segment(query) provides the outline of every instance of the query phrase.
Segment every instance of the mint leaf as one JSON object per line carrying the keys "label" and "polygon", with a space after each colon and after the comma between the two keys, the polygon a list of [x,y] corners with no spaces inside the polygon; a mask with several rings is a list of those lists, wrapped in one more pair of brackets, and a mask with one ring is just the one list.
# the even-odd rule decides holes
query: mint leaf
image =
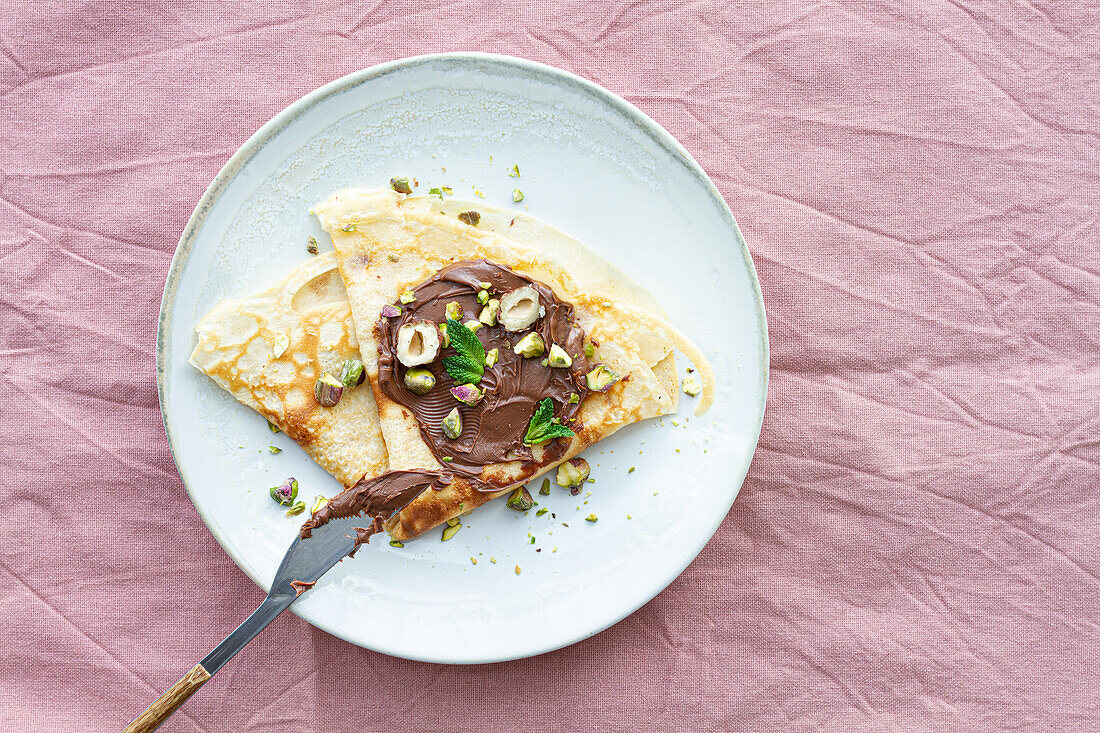
{"label": "mint leaf", "polygon": [[468,384],[476,384],[480,382],[483,374],[483,369],[474,369],[469,362],[460,357],[452,356],[442,358],[442,365],[457,385]]}
{"label": "mint leaf", "polygon": [[442,361],[443,366],[457,384],[478,384],[484,372],[485,358],[485,350],[476,334],[459,321],[447,318],[447,334],[450,340],[450,346],[457,352],[455,356],[445,357]]}
{"label": "mint leaf", "polygon": [[523,441],[525,445],[534,445],[551,439],[563,437],[571,437],[576,434],[569,428],[553,421],[553,406],[551,398],[545,398],[539,404],[531,420]]}

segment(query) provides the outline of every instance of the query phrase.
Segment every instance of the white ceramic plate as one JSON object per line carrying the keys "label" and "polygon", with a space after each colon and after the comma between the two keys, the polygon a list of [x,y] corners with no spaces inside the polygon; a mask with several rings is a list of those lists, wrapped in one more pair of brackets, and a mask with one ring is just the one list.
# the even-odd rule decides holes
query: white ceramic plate
{"label": "white ceramic plate", "polygon": [[[622,619],[664,589],[700,551],[728,512],[750,464],[764,412],[768,357],[763,305],[751,260],[731,212],[700,167],[667,132],[627,102],[590,82],[553,68],[515,58],[476,54],[452,54],[404,59],[348,75],[302,98],[265,125],[231,158],[206,191],[181,238],[165,288],[158,338],[158,377],[164,423],[180,474],[202,519],[237,564],[265,591],[302,518],[287,519],[266,493],[290,474],[299,478],[305,500],[338,492],[339,486],[287,438],[269,433],[265,421],[188,365],[195,322],[223,297],[256,291],[305,258],[308,235],[331,247],[308,209],[339,188],[382,185],[393,175],[416,176],[421,188],[450,184],[458,197],[471,198],[474,185],[493,203],[511,206],[511,190],[518,185],[527,197],[518,207],[576,236],[657,295],[674,320],[711,358],[720,386],[715,408],[701,420],[690,415],[693,399],[683,397],[680,415],[629,427],[586,453],[596,478],[578,498],[561,489],[537,500],[557,515],[518,514],[497,501],[475,511],[455,538],[441,543],[438,529],[399,550],[377,540],[329,573],[291,609],[311,624],[361,646],[405,658],[450,663],[490,662],[534,655],[574,643]],[[507,176],[512,164],[520,166],[520,180]]]}

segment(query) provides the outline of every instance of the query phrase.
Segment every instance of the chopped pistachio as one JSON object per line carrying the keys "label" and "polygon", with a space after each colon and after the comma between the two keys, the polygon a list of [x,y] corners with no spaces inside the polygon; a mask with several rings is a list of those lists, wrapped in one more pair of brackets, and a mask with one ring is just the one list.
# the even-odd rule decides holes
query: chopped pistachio
{"label": "chopped pistachio", "polygon": [[584,351],[586,358],[592,358],[595,354],[595,347],[590,343],[586,343],[584,347]]}
{"label": "chopped pistachio", "polygon": [[605,392],[611,388],[618,380],[618,376],[604,365],[601,364],[592,369],[586,376],[586,382],[589,389],[593,391],[601,392]]}
{"label": "chopped pistachio", "polygon": [[394,262],[395,263],[399,261],[399,257],[395,254],[389,253],[388,255],[387,253],[387,258],[390,262]]}
{"label": "chopped pistachio", "polygon": [[519,565],[516,565],[515,568],[515,573],[516,575],[520,575],[521,573],[521,569]]}
{"label": "chopped pistachio", "polygon": [[590,467],[588,463],[585,459],[579,457],[575,457],[559,465],[557,469],[556,478],[556,482],[559,486],[572,488],[573,487],[578,487],[588,479],[590,474]]}
{"label": "chopped pistachio", "polygon": [[405,290],[400,294],[399,299],[402,304],[408,304],[414,302],[416,299],[415,293],[410,290]]}
{"label": "chopped pistachio", "polygon": [[480,281],[478,284],[480,289],[489,291],[492,287],[492,283],[485,281]]}
{"label": "chopped pistachio", "polygon": [[441,344],[442,348],[448,348],[450,345],[450,340],[449,336],[447,332],[447,323],[443,323],[438,326],[440,331],[441,339]]}
{"label": "chopped pistachio", "polygon": [[483,289],[478,291],[476,296],[476,300],[479,304],[484,305],[489,301],[490,295],[488,291]]}
{"label": "chopped pistachio", "polygon": [[311,508],[311,515],[315,515],[319,511],[326,505],[328,505],[329,499],[319,494],[315,499],[315,500]]}
{"label": "chopped pistachio", "polygon": [[485,362],[485,366],[491,368],[498,362],[500,352],[498,347],[495,347],[486,353]]}
{"label": "chopped pistachio", "polygon": [[496,326],[500,310],[500,301],[497,299],[489,299],[487,303],[480,313],[478,319],[481,323],[487,326]]}
{"label": "chopped pistachio", "polygon": [[491,557],[490,560],[491,563],[496,564],[498,564],[497,563],[496,559]]}
{"label": "chopped pistachio", "polygon": [[572,359],[568,353],[557,344],[553,344],[550,349],[548,360],[548,365],[552,368],[569,368],[572,364]]}
{"label": "chopped pistachio", "polygon": [[365,368],[363,362],[357,358],[352,358],[344,361],[342,368],[340,381],[345,388],[349,388],[357,386],[361,384],[365,381]]}
{"label": "chopped pistachio", "polygon": [[450,526],[456,526],[461,524],[461,518],[456,516],[445,521]]}
{"label": "chopped pistachio", "polygon": [[401,313],[401,308],[398,307],[391,304],[382,305],[380,312],[381,317],[386,318],[391,318],[399,316]]}
{"label": "chopped pistachio", "polygon": [[524,194],[520,189],[516,188],[512,190],[512,198],[513,202],[518,203],[524,201]]}
{"label": "chopped pistachio", "polygon": [[446,541],[451,539],[462,527],[461,523],[456,525],[449,525],[443,529],[441,541]]}
{"label": "chopped pistachio", "polygon": [[267,420],[268,429],[273,433],[278,433],[282,432],[281,429],[271,422]]}
{"label": "chopped pistachio", "polygon": [[305,508],[305,503],[302,501],[297,501],[292,507],[285,512],[286,516],[289,517],[298,515],[304,512]]}
{"label": "chopped pistachio", "polygon": [[448,186],[441,186],[442,192],[444,194],[448,195],[452,195],[453,191],[452,187]]}
{"label": "chopped pistachio", "polygon": [[598,521],[598,517],[593,513],[590,513],[585,519],[585,521],[594,523]]}
{"label": "chopped pistachio", "polygon": [[325,371],[315,384],[315,397],[318,403],[327,407],[333,407],[340,401],[344,388],[342,383],[329,373]]}
{"label": "chopped pistachio", "polygon": [[549,512],[549,509],[544,507],[536,511],[536,516],[541,516]]}
{"label": "chopped pistachio", "polygon": [[485,394],[483,390],[472,384],[465,384],[452,387],[450,391],[453,397],[460,402],[472,406],[476,406],[481,401]]}
{"label": "chopped pistachio", "polygon": [[[486,198],[486,195],[479,189],[475,187],[473,187],[473,191],[474,195],[480,198]],[[476,213],[478,212],[474,212],[472,213]]]}
{"label": "chopped pistachio", "polygon": [[633,472],[637,469],[633,466],[630,466],[627,472],[628,474]]}
{"label": "chopped pistachio", "polygon": [[461,304],[456,301],[450,301],[445,308],[446,319],[460,321],[463,316],[463,310]]}
{"label": "chopped pistachio", "polygon": [[429,189],[429,195],[433,195],[438,196],[441,201],[443,198],[443,193],[440,187],[434,187]]}
{"label": "chopped pistachio", "polygon": [[539,491],[539,494],[545,496],[550,494],[551,487],[551,483],[549,478],[544,478]]}
{"label": "chopped pistachio", "polygon": [[352,232],[356,231],[357,226],[355,222],[346,225],[341,228],[343,232]]}
{"label": "chopped pistachio", "polygon": [[271,488],[269,492],[272,499],[279,504],[284,506],[288,506],[292,505],[298,494],[298,483],[295,478],[290,477],[279,486]]}
{"label": "chopped pistachio", "polygon": [[273,454],[278,454],[282,452],[281,448],[270,444],[269,448],[269,452]]}
{"label": "chopped pistachio", "polygon": [[483,327],[484,324],[478,320],[471,319],[463,323],[470,331],[475,332],[479,329]]}
{"label": "chopped pistachio", "polygon": [[319,252],[316,238],[313,236],[309,236],[307,240],[307,252],[315,255]]}
{"label": "chopped pistachio", "polygon": [[512,492],[505,504],[510,508],[517,511],[527,511],[534,507],[534,502],[529,492],[523,487],[519,487]]}
{"label": "chopped pistachio", "polygon": [[702,392],[702,384],[701,380],[697,374],[690,374],[683,379],[681,384],[683,392],[689,396],[696,397]]}
{"label": "chopped pistachio", "polygon": [[477,565],[477,559],[473,557],[470,558],[472,564],[475,565]]}
{"label": "chopped pistachio", "polygon": [[408,177],[392,177],[390,181],[391,188],[398,193],[409,194],[413,193],[410,185]]}
{"label": "chopped pistachio", "polygon": [[536,358],[542,356],[545,352],[545,343],[542,337],[538,332],[532,331],[521,338],[517,343],[513,349],[514,353],[527,358]]}
{"label": "chopped pistachio", "polygon": [[458,407],[452,409],[442,421],[441,428],[444,435],[448,438],[453,440],[458,438],[462,431],[462,422]]}
{"label": "chopped pistachio", "polygon": [[579,394],[575,393],[571,393],[567,400],[566,404],[576,404],[580,402]]}
{"label": "chopped pistachio", "polygon": [[549,363],[549,359],[548,358],[544,358],[540,361],[540,365],[544,367],[548,367]]}
{"label": "chopped pistachio", "polygon": [[517,165],[514,164],[511,169],[509,176],[516,178],[520,177],[520,173]]}
{"label": "chopped pistachio", "polygon": [[435,385],[436,379],[430,370],[420,367],[407,370],[402,381],[406,389],[414,394],[421,395],[427,394]]}
{"label": "chopped pistachio", "polygon": [[453,457],[449,456],[445,456],[440,459],[440,461],[446,463],[453,462]]}
{"label": "chopped pistachio", "polygon": [[470,211],[460,212],[457,216],[458,219],[467,225],[475,227],[479,224],[481,217],[479,212],[472,210]]}
{"label": "chopped pistachio", "polygon": [[404,544],[398,540],[392,538],[389,542],[389,546],[397,548],[403,548]]}

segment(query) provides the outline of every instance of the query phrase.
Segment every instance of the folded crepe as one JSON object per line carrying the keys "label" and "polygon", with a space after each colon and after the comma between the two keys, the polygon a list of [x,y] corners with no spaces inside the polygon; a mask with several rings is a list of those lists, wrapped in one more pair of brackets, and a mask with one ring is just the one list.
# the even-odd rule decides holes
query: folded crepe
{"label": "folded crepe", "polygon": [[345,487],[350,487],[365,476],[376,477],[388,469],[387,458],[372,390],[366,386],[345,390],[335,407],[322,407],[315,398],[315,382],[325,371],[338,376],[345,360],[360,358],[358,341],[334,253],[325,253],[302,263],[270,288],[254,295],[222,301],[196,325],[198,341],[189,361],[243,403],[257,411],[294,440]]}
{"label": "folded crepe", "polygon": [[[551,235],[549,226],[472,203],[443,202],[430,197],[404,197],[392,191],[347,190],[336,194],[314,210],[334,244],[392,470],[399,472],[406,484],[425,487],[401,511],[390,516],[384,527],[398,540],[408,539],[472,509],[549,470],[628,424],[677,411],[679,388],[673,348],[679,349],[696,365],[703,390],[695,414],[706,412],[713,400],[714,376],[702,352],[661,316],[650,295],[578,242]],[[445,305],[459,301],[464,319],[475,320],[482,305],[475,297],[487,282],[495,300],[526,286],[537,291],[540,314],[532,329],[542,332],[547,350],[556,342],[567,351],[572,363],[558,369],[513,355],[511,348],[522,335],[493,324],[475,331],[488,348],[499,345],[501,363],[485,369],[482,401],[475,406],[462,405],[451,396],[452,375],[434,360],[435,387],[421,399],[402,386],[408,367],[394,358],[403,325],[445,323]],[[518,442],[543,399],[551,396],[556,424],[569,426],[573,435],[530,445]],[[442,435],[444,411],[457,406],[466,417],[460,436],[455,440]],[[586,377],[597,367],[616,378],[605,391],[593,387]],[[339,508],[363,506],[347,498],[312,520],[314,525]],[[453,352],[441,343],[442,357]]]}

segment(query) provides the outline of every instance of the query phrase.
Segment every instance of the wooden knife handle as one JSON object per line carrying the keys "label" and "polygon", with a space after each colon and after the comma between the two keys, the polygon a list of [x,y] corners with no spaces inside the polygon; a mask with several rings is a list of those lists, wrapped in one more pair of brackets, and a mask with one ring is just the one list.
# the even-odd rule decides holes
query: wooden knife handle
{"label": "wooden knife handle", "polygon": [[195,692],[212,676],[200,663],[195,666],[125,728],[122,733],[146,733],[156,730],[164,722]]}

